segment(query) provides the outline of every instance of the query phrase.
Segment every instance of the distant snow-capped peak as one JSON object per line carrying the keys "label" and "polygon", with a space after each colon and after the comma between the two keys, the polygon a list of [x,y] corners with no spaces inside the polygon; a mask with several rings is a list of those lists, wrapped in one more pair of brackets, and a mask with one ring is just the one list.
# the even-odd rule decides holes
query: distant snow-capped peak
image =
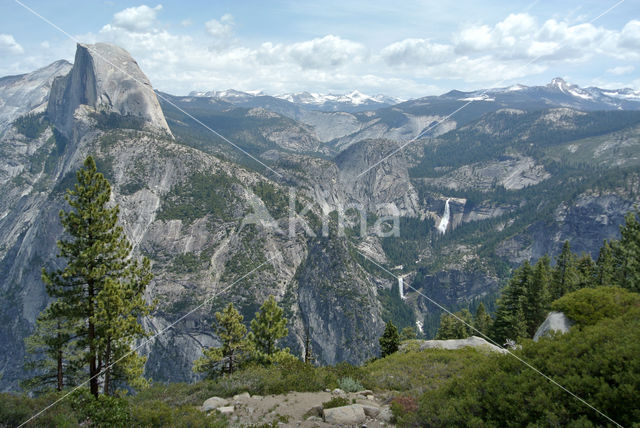
{"label": "distant snow-capped peak", "polygon": [[587,90],[583,89],[576,85],[569,84],[563,79],[559,77],[556,77],[546,86],[550,88],[556,89],[564,93],[586,100],[592,100],[595,98],[594,95]]}
{"label": "distant snow-capped peak", "polygon": [[368,103],[392,104],[396,104],[402,100],[380,94],[373,96],[367,95],[357,90],[354,90],[347,94],[323,94],[306,92],[291,93],[276,95],[276,97],[282,99],[295,103],[322,105],[328,103],[343,103],[357,106]]}
{"label": "distant snow-capped peak", "polygon": [[189,96],[194,97],[207,97],[221,99],[243,99],[258,96],[264,95],[263,91],[240,91],[232,89],[225,90],[221,90],[219,91],[215,90],[203,92],[204,91],[193,91],[189,93]]}

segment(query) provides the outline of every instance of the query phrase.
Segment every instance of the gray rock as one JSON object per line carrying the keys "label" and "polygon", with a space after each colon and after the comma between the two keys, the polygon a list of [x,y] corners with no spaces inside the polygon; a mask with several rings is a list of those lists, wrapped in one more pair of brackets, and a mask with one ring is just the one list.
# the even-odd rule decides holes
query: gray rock
{"label": "gray rock", "polygon": [[73,67],[67,76],[56,78],[53,82],[47,108],[48,115],[55,126],[69,138],[73,138],[77,131],[74,127],[74,117],[79,109],[88,108],[92,111],[132,116],[141,119],[146,128],[171,135],[170,131],[149,80],[129,53],[120,47],[103,43],[91,45],[78,43]]}
{"label": "gray rock", "polygon": [[220,408],[228,405],[228,400],[224,399],[225,398],[215,397],[215,396],[206,400],[203,404],[201,408],[201,410],[206,412]]}
{"label": "gray rock", "polygon": [[339,388],[336,388],[331,391],[331,393],[334,395],[346,395],[346,392],[343,390]]}
{"label": "gray rock", "polygon": [[372,405],[361,405],[363,409],[366,416],[372,418],[376,418],[380,412],[380,408],[376,406]]}
{"label": "gray rock", "polygon": [[244,393],[234,395],[233,398],[233,400],[240,400],[252,398],[248,392],[244,392]]}
{"label": "gray rock", "polygon": [[318,405],[311,408],[307,413],[308,414],[316,416],[322,416],[323,409],[322,405]]}
{"label": "gray rock", "polygon": [[59,60],[47,66],[30,73],[14,76],[9,76],[0,78],[0,134],[5,130],[8,125],[20,116],[32,112],[39,112],[45,109],[52,83],[56,77],[68,74],[71,68],[71,64],[64,60]]}
{"label": "gray rock", "polygon": [[533,340],[537,342],[540,338],[546,336],[552,331],[558,331],[562,333],[565,333],[569,331],[573,323],[564,313],[551,311],[547,317],[537,330],[534,336]]}
{"label": "gray rock", "polygon": [[233,414],[235,410],[234,406],[225,406],[223,407],[219,407],[217,410],[222,414]]}
{"label": "gray rock", "polygon": [[[508,352],[506,350],[494,345],[482,338],[476,336],[472,336],[465,339],[432,340],[428,340],[418,341],[421,350],[428,349],[438,349],[457,350],[466,347],[483,348],[495,352],[504,353]],[[400,349],[404,349],[402,345]]]}
{"label": "gray rock", "polygon": [[380,410],[380,412],[377,417],[377,420],[385,422],[391,422],[393,417],[393,414],[389,406],[383,406]]}
{"label": "gray rock", "polygon": [[324,422],[342,425],[351,424],[358,424],[362,423],[367,419],[362,405],[356,404],[351,404],[353,405],[339,407],[323,410]]}

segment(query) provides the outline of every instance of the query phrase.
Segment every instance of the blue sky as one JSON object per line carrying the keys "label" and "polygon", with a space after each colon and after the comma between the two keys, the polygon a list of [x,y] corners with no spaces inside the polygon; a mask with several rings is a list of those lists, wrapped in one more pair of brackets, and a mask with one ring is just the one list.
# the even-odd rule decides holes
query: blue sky
{"label": "blue sky", "polygon": [[[67,1],[19,0],[76,39],[86,43],[105,42],[118,44],[130,52],[157,89],[180,95],[195,90],[228,89],[261,90],[269,94],[301,91],[343,93],[356,89],[369,94],[382,93],[403,98],[414,98],[455,89],[467,90],[515,84],[541,85],[558,76],[582,86],[629,87],[640,90],[640,4],[637,0],[539,1],[348,1],[231,1],[151,2],[72,0]],[[62,58],[73,61],[75,42],[27,10],[14,0],[3,0],[0,9],[0,76],[31,71]]]}

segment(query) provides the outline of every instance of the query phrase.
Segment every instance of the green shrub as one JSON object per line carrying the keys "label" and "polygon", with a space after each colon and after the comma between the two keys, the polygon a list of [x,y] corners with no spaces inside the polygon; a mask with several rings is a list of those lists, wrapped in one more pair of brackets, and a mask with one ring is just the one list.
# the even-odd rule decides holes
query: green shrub
{"label": "green shrub", "polygon": [[96,399],[87,389],[83,388],[74,392],[69,398],[75,411],[81,418],[84,424],[93,427],[121,427],[126,428],[131,426],[131,413],[129,403],[125,398],[101,395]]}
{"label": "green shrub", "polygon": [[[49,393],[33,398],[28,397],[24,395],[16,395],[8,393],[0,393],[0,426],[5,426],[9,427],[18,426],[61,397],[62,393]],[[61,402],[44,412],[26,426],[33,427],[79,427],[79,421],[73,409],[69,400],[62,400]]]}
{"label": "green shrub", "polygon": [[592,325],[605,318],[613,318],[622,315],[631,308],[640,306],[640,294],[634,293],[619,287],[600,287],[596,288],[585,288],[566,295],[557,300],[552,303],[553,310],[562,312],[573,321],[580,325]]}
{"label": "green shrub", "polygon": [[[419,425],[427,426],[613,426],[610,421],[540,375],[509,355],[500,355],[468,367],[440,388],[422,395],[418,412]],[[568,333],[545,338],[536,343],[530,340],[523,341],[521,350],[515,351],[521,358],[623,426],[633,426],[640,418],[640,401],[636,398],[640,387],[640,342],[637,335],[640,330],[640,307],[633,307],[619,317],[602,319],[595,324],[572,329]],[[583,312],[585,319],[590,320],[593,313]]]}
{"label": "green shrub", "polygon": [[427,390],[439,387],[450,378],[459,374],[465,367],[475,365],[489,358],[488,352],[470,348],[465,348],[455,351],[436,349],[404,351],[397,352],[383,359],[379,359],[368,364],[363,369],[362,383],[367,389],[378,390],[392,390],[406,392],[416,396]]}
{"label": "green shrub", "polygon": [[328,401],[327,402],[323,402],[322,405],[323,409],[326,409],[340,407],[349,405],[350,403],[348,399],[343,397],[338,396],[332,398]]}
{"label": "green shrub", "polygon": [[172,407],[162,401],[154,400],[152,401],[144,402],[137,406],[132,407],[132,426],[155,428],[179,428],[196,427],[219,428],[227,426],[226,420],[223,416],[214,414],[208,415],[197,408],[193,406],[188,406],[184,405],[176,407]]}
{"label": "green shrub", "polygon": [[339,380],[338,384],[339,388],[345,391],[346,392],[354,392],[361,391],[365,388],[361,384],[352,378],[350,377],[344,377]]}

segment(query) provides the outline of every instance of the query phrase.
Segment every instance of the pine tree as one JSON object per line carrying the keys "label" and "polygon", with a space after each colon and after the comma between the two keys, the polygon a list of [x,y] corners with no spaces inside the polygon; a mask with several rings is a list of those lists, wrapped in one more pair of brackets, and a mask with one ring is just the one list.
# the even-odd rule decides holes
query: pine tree
{"label": "pine tree", "polygon": [[605,240],[600,250],[596,265],[596,273],[595,286],[610,286],[614,284],[615,271],[613,251],[608,241]]}
{"label": "pine tree", "polygon": [[491,337],[498,342],[504,343],[508,340],[517,340],[518,338],[527,336],[527,326],[523,307],[526,300],[526,292],[533,275],[533,270],[527,260],[523,265],[514,271],[514,273],[508,284],[502,292],[502,296],[498,300],[498,307],[491,331]]}
{"label": "pine tree", "polygon": [[487,312],[483,303],[481,302],[476,310],[476,313],[474,317],[473,324],[476,329],[484,335],[488,335],[490,331],[493,321],[491,317]]}
{"label": "pine tree", "polygon": [[596,265],[593,260],[589,254],[583,253],[576,263],[576,267],[578,274],[577,280],[574,291],[579,289],[593,287],[597,280],[597,269]]}
{"label": "pine tree", "polygon": [[379,340],[381,351],[381,357],[383,358],[394,353],[399,349],[400,339],[396,326],[390,320],[387,321],[383,335],[381,336]]}
{"label": "pine tree", "polygon": [[548,312],[550,303],[549,288],[549,284],[551,280],[551,275],[550,258],[546,255],[539,259],[533,268],[532,274],[524,285],[524,303],[522,306],[526,327],[527,337],[533,337],[537,329],[546,317]]}
{"label": "pine tree", "polygon": [[417,335],[416,329],[414,327],[410,326],[406,326],[401,330],[400,335],[400,339],[401,341],[410,340],[416,339]]}
{"label": "pine tree", "polygon": [[243,316],[237,311],[231,302],[220,312],[215,312],[216,321],[213,326],[221,342],[221,346],[208,348],[204,352],[204,356],[194,362],[193,372],[198,372],[207,373],[209,378],[213,378],[219,373],[233,373],[241,362],[247,358],[252,349],[252,344],[247,338],[247,330],[243,323]]}
{"label": "pine tree", "polygon": [[74,329],[66,320],[53,318],[50,308],[46,308],[37,318],[35,330],[33,334],[25,339],[25,349],[30,356],[24,364],[25,372],[35,372],[34,376],[23,381],[21,385],[24,389],[38,393],[54,388],[59,392],[66,386],[73,386],[77,384],[79,379],[79,370],[82,362],[78,360],[78,352],[74,348]]}
{"label": "pine tree", "polygon": [[50,306],[51,317],[75,326],[76,348],[81,350],[81,358],[87,366],[91,393],[97,397],[99,392],[100,375],[104,369],[103,387],[105,393],[112,393],[112,381],[127,381],[130,385],[143,384],[140,380],[145,359],[133,353],[119,362],[117,366],[109,367],[127,353],[135,340],[144,336],[144,331],[138,321],[138,317],[148,314],[151,308],[144,302],[142,294],[151,277],[148,260],[144,260],[141,265],[131,257],[131,246],[124,234],[122,227],[117,225],[119,206],[108,207],[111,191],[109,183],[97,170],[95,162],[90,155],[76,175],[78,181],[73,190],[68,190],[65,197],[72,209],[68,212],[60,211],[60,218],[66,233],[65,239],[58,241],[59,256],[67,260],[65,268],[48,272],[43,268],[43,278],[50,296],[56,299]]}
{"label": "pine tree", "polygon": [[553,270],[550,292],[552,301],[557,299],[569,292],[576,290],[579,277],[576,265],[577,265],[576,257],[571,251],[569,241],[565,241],[561,252],[556,259],[556,264]]}
{"label": "pine tree", "polygon": [[450,339],[463,339],[472,335],[472,330],[469,326],[473,325],[473,319],[469,309],[464,309],[455,313],[455,316],[444,313],[441,316],[441,321],[435,339],[439,340]]}
{"label": "pine tree", "polygon": [[640,223],[638,220],[639,211],[628,213],[625,217],[625,224],[620,228],[621,234],[620,240],[612,243],[615,271],[615,281],[617,285],[635,292],[640,292]]}
{"label": "pine tree", "polygon": [[288,330],[286,326],[288,320],[283,316],[284,310],[277,305],[274,296],[269,296],[255,315],[255,317],[250,324],[252,332],[250,339],[255,345],[256,351],[268,358],[275,354],[278,350],[276,347],[277,340],[288,335]]}

